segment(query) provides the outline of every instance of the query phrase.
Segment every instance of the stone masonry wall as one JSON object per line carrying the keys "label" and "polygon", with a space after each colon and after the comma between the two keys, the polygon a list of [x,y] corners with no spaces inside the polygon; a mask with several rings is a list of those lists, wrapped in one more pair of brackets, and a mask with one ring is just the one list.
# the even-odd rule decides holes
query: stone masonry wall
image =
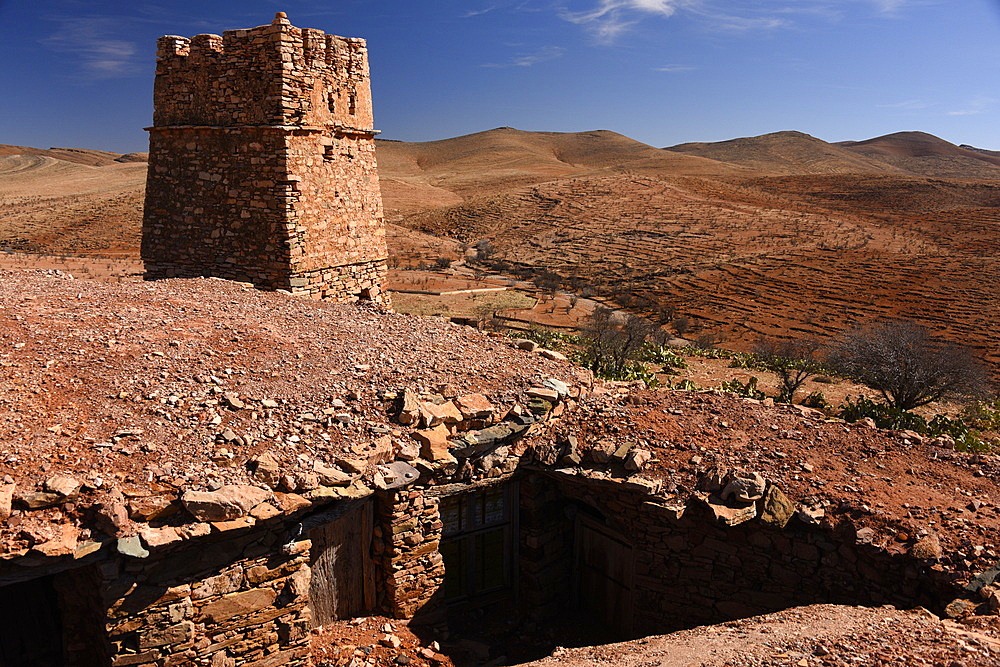
{"label": "stone masonry wall", "polygon": [[292,243],[284,224],[285,206],[292,207],[297,197],[295,182],[289,181],[284,158],[287,142],[284,132],[269,128],[221,128],[217,129],[168,129],[152,132],[142,243],[142,254],[149,278],[214,276],[278,288],[289,288]]}
{"label": "stone masonry wall", "polygon": [[296,28],[281,15],[270,25],[188,38],[169,36],[159,39],[142,248],[148,278],[214,276],[253,283],[260,287],[343,301],[366,299],[389,304],[382,287],[387,253],[376,163],[367,52],[364,41],[327,35],[317,30]]}
{"label": "stone masonry wall", "polygon": [[410,618],[438,610],[435,599],[444,579],[444,564],[439,548],[443,526],[439,512],[437,499],[425,496],[421,488],[380,493],[378,507],[379,519],[374,535],[377,555],[381,562],[380,570],[384,576],[380,604],[384,612],[397,618]]}
{"label": "stone masonry wall", "polygon": [[835,534],[829,530],[793,520],[783,530],[755,520],[729,527],[716,522],[711,512],[697,504],[682,509],[653,502],[641,491],[613,481],[602,481],[559,474],[529,475],[521,484],[522,586],[528,607],[536,606],[538,613],[555,611],[559,600],[569,600],[572,587],[573,547],[572,511],[588,512],[630,542],[634,548],[634,635],[648,635],[775,611],[792,606],[824,602],[867,605],[898,604],[910,608],[918,604],[938,611],[956,594],[943,574],[907,556],[891,556],[846,532]]}
{"label": "stone masonry wall", "polygon": [[113,561],[103,564],[109,602],[107,632],[112,645],[113,665],[167,666],[172,665],[209,665],[213,667],[291,665],[306,665],[310,614],[308,607],[310,542],[276,532],[258,532],[240,537],[231,535],[152,559]]}

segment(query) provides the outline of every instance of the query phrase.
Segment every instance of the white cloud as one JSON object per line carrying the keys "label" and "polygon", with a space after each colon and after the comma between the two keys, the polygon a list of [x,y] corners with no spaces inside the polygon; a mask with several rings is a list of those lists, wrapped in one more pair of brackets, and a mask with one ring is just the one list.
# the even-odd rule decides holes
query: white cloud
{"label": "white cloud", "polygon": [[969,103],[966,108],[947,112],[947,115],[954,116],[964,116],[977,115],[985,113],[996,103],[995,99],[983,96],[978,96]]}
{"label": "white cloud", "polygon": [[556,46],[546,46],[531,52],[527,52],[516,55],[513,59],[505,63],[487,63],[482,65],[482,67],[494,68],[517,67],[529,67],[544,62],[556,59],[564,55],[566,49]]}
{"label": "white cloud", "polygon": [[137,67],[136,58],[137,48],[135,42],[117,39],[118,34],[122,32],[120,24],[106,17],[65,17],[56,19],[58,26],[55,32],[41,41],[43,45],[54,51],[73,55],[84,72],[93,78],[113,78],[127,75],[136,71]]}
{"label": "white cloud", "polygon": [[907,4],[908,0],[870,0],[879,13],[890,15],[897,13],[897,11]]}
{"label": "white cloud", "polygon": [[785,27],[790,24],[788,20],[780,17],[787,8],[769,3],[758,3],[739,14],[717,7],[726,4],[709,0],[599,0],[590,10],[573,12],[563,10],[561,15],[563,19],[583,26],[602,43],[611,43],[630,28],[647,18],[669,18],[681,13],[686,13],[699,19],[711,29],[732,31],[769,30]]}
{"label": "white cloud", "polygon": [[893,103],[889,103],[876,105],[877,108],[908,110],[919,110],[928,108],[935,105],[924,101],[914,99]]}
{"label": "white cloud", "polygon": [[669,64],[662,66],[653,68],[654,71],[670,73],[694,71],[698,68],[686,65],[674,64]]}
{"label": "white cloud", "polygon": [[496,10],[500,6],[496,5],[492,5],[478,10],[470,10],[462,14],[462,18],[470,18],[479,16],[487,14]]}
{"label": "white cloud", "polygon": [[646,15],[665,17],[673,16],[679,9],[694,4],[698,0],[601,0],[590,10],[575,12],[563,11],[561,15],[563,19],[584,26],[600,41],[604,43],[612,42],[625,31],[637,23]]}

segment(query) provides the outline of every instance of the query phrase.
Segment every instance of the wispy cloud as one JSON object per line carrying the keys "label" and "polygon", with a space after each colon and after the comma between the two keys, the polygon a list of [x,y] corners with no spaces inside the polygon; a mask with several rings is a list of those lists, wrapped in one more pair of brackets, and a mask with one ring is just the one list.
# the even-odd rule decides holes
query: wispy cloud
{"label": "wispy cloud", "polygon": [[520,53],[511,60],[505,63],[487,63],[482,65],[482,67],[493,68],[518,67],[530,67],[540,63],[550,61],[562,57],[565,52],[564,48],[556,46],[545,46],[531,52]]}
{"label": "wispy cloud", "polygon": [[[560,14],[563,19],[585,27],[600,43],[611,43],[635,25],[648,18],[669,18],[679,14],[684,14],[696,18],[713,30],[731,31],[768,30],[789,26],[790,22],[781,16],[787,8],[784,4],[760,3],[741,12],[732,12],[725,4],[708,0],[599,0],[590,10],[572,12],[564,9]],[[821,5],[813,13],[824,13]]]}
{"label": "wispy cloud", "polygon": [[40,41],[44,46],[56,52],[69,54],[74,57],[85,74],[94,79],[102,79],[126,76],[137,71],[136,53],[138,48],[134,42],[120,39],[119,35],[123,32],[121,22],[105,17],[61,17],[53,19],[58,25],[53,33]]}
{"label": "wispy cloud", "polygon": [[487,14],[494,11],[499,8],[499,5],[492,5],[478,10],[469,10],[462,14],[462,18],[470,18]]}
{"label": "wispy cloud", "polygon": [[681,8],[694,4],[698,0],[599,0],[597,4],[589,10],[574,12],[563,10],[561,17],[570,22],[586,27],[600,42],[610,43],[643,18],[650,16],[671,17]]}
{"label": "wispy cloud", "polygon": [[697,19],[707,29],[723,31],[768,31],[797,26],[800,19],[816,19],[829,22],[839,22],[848,15],[850,7],[867,7],[883,18],[892,19],[902,15],[905,8],[937,2],[940,0],[760,0],[756,2],[735,2],[723,0],[589,0],[590,8],[576,11],[563,8],[560,12],[561,19],[583,26],[600,42],[608,44],[614,42],[629,29],[650,18],[669,18],[680,14]]}
{"label": "wispy cloud", "polygon": [[908,4],[909,0],[870,0],[871,2],[879,13],[887,15],[894,15],[901,9]]}
{"label": "wispy cloud", "polygon": [[963,109],[956,110],[947,112],[947,115],[954,116],[964,116],[977,115],[985,113],[996,103],[995,99],[983,96],[977,96]]}
{"label": "wispy cloud", "polygon": [[899,102],[880,104],[876,105],[877,108],[888,109],[911,110],[922,110],[934,106],[934,103],[932,103],[921,100],[913,99],[915,100],[907,100]]}
{"label": "wispy cloud", "polygon": [[674,73],[693,71],[697,69],[696,67],[692,66],[676,64],[670,64],[652,68],[656,72]]}
{"label": "wispy cloud", "polygon": [[707,25],[713,29],[719,30],[732,31],[770,30],[787,27],[791,24],[787,19],[772,15],[739,15],[716,11],[709,8],[694,8],[694,12],[706,20]]}

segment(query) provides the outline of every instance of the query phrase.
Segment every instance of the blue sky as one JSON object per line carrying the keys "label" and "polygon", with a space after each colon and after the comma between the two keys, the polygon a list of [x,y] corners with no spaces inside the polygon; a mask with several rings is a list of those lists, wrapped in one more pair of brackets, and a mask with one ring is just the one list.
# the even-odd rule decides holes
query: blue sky
{"label": "blue sky", "polygon": [[145,150],[156,39],[161,34],[191,35],[263,24],[283,9],[295,25],[369,39],[377,123],[384,137],[414,141],[438,139],[506,125],[528,130],[576,131],[607,128],[660,147],[688,141],[713,141],[783,130],[800,130],[830,141],[861,139],[902,130],[924,130],[954,142],[1000,150],[1000,0],[244,0],[237,2],[178,0],[0,0],[0,143],[36,146],[74,146],[127,152]]}

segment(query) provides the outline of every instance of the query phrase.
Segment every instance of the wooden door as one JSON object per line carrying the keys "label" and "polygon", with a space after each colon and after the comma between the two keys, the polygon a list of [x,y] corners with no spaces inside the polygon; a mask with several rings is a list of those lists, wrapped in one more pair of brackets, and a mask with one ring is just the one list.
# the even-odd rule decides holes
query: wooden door
{"label": "wooden door", "polygon": [[320,626],[333,621],[366,615],[375,608],[375,593],[374,570],[371,550],[373,525],[373,505],[370,501],[357,505],[336,519],[312,529],[309,533],[312,543],[312,567],[310,593],[313,626]]}
{"label": "wooden door", "polygon": [[576,523],[576,594],[582,609],[600,626],[623,638],[631,636],[633,625],[633,592],[634,564],[633,549],[624,538],[605,527],[587,518],[578,515]]}

